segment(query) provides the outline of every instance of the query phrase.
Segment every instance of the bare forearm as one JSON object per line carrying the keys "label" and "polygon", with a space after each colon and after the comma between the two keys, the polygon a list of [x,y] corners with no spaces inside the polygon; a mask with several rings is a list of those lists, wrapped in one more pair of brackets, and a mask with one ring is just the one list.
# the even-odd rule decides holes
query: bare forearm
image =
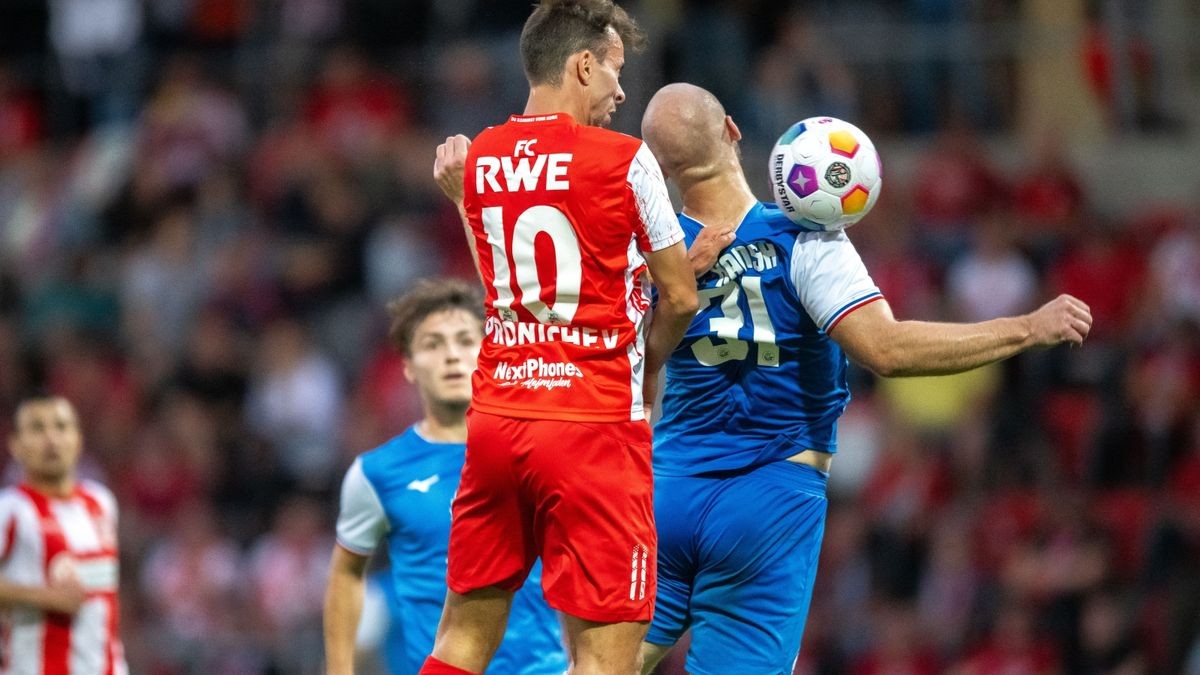
{"label": "bare forearm", "polygon": [[455,200],[456,209],[463,227],[467,245],[477,274],[482,284],[483,280],[478,251],[476,247],[475,237],[468,220],[462,200]]}
{"label": "bare forearm", "polygon": [[4,581],[0,581],[0,605],[8,607],[14,606],[43,607],[41,595],[42,595],[43,587],[25,586]]}
{"label": "bare forearm", "polygon": [[965,371],[1007,358],[1035,346],[1048,347],[1063,343],[1082,344],[1092,325],[1090,309],[1078,299],[1068,295],[1061,295],[1028,314],[968,324],[896,321],[885,299],[864,305],[847,315],[831,329],[829,335],[858,363],[883,376],[940,375]]}
{"label": "bare forearm", "polygon": [[335,568],[331,571],[325,599],[324,618],[324,632],[327,675],[354,675],[355,640],[362,611],[365,585],[363,577],[348,570]]}
{"label": "bare forearm", "polygon": [[42,586],[17,584],[4,580],[0,580],[0,607],[10,607],[19,606],[49,611],[70,613],[74,611],[63,593],[56,593],[53,588]]}
{"label": "bare forearm", "polygon": [[1027,321],[1020,317],[1006,317],[970,324],[936,323],[913,321],[897,322],[886,340],[886,351],[880,367],[887,376],[944,375],[961,372],[1011,357],[1034,345],[1032,334]]}
{"label": "bare forearm", "polygon": [[695,312],[694,307],[686,308],[682,311],[659,305],[652,316],[646,339],[646,348],[644,381],[650,383],[656,376],[682,338]]}

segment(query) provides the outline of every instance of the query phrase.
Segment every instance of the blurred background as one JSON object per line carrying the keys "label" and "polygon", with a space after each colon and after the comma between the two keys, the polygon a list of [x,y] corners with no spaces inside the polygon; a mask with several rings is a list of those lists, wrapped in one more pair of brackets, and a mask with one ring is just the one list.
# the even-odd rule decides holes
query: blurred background
{"label": "blurred background", "polygon": [[[900,318],[970,321],[1026,311],[1064,291],[1091,305],[1096,325],[1084,348],[1048,350],[952,378],[882,381],[856,369],[832,479],[826,541],[798,673],[1200,673],[1200,44],[1200,6],[1193,0],[819,0],[804,2],[643,0],[625,3],[651,35],[649,51],[629,58],[616,128],[636,133],[645,101],[663,83],[684,79],[716,92],[745,133],[744,158],[754,188],[767,199],[765,157],[776,136],[798,118],[830,114],[857,123],[881,148],[886,181],[881,203],[849,233]],[[81,411],[87,450],[84,471],[113,487],[121,502],[123,634],[135,674],[319,673],[321,605],[339,482],[352,458],[413,423],[420,408],[384,338],[383,304],[421,275],[473,275],[457,220],[430,178],[434,146],[451,132],[471,135],[523,108],[526,91],[515,43],[530,0],[2,0],[0,17],[0,430],[7,434],[14,397],[38,384],[69,397]],[[683,672],[675,658],[661,672]]]}

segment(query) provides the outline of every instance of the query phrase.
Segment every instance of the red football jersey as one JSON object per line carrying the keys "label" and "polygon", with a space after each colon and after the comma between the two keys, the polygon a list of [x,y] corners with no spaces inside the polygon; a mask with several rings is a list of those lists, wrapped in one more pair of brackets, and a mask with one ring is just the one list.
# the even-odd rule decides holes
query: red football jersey
{"label": "red football jersey", "polygon": [[643,319],[650,300],[642,251],[656,251],[683,240],[657,161],[641,140],[613,131],[577,124],[569,115],[512,116],[507,123],[484,130],[471,144],[466,161],[464,202],[486,288],[485,336],[473,381],[473,406],[483,412],[521,418],[591,421],[623,421],[644,419],[642,397]]}

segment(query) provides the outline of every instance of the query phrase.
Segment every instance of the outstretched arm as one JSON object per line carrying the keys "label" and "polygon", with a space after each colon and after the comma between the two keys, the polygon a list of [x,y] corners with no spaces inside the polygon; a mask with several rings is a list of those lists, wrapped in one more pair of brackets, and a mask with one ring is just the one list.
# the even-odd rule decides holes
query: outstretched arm
{"label": "outstretched arm", "polygon": [[882,376],[944,375],[965,371],[1013,356],[1031,348],[1052,346],[1063,343],[1081,344],[1089,332],[1092,322],[1091,311],[1085,303],[1069,295],[1061,295],[1033,312],[1022,316],[1001,318],[975,323],[940,323],[916,321],[896,321],[886,300],[872,302],[844,317],[829,333],[854,361]]}

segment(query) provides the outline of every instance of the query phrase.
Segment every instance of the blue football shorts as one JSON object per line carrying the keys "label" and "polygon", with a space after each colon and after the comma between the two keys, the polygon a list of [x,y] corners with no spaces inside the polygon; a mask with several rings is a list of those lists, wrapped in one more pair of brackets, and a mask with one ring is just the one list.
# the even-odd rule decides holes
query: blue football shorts
{"label": "blue football shorts", "polygon": [[657,607],[646,641],[660,645],[673,645],[689,627],[693,631],[685,668],[693,675],[747,675],[790,674],[798,654],[815,578],[827,511],[826,474],[811,467],[787,461],[778,461],[736,473],[683,477],[655,476],[654,499],[659,541]]}

